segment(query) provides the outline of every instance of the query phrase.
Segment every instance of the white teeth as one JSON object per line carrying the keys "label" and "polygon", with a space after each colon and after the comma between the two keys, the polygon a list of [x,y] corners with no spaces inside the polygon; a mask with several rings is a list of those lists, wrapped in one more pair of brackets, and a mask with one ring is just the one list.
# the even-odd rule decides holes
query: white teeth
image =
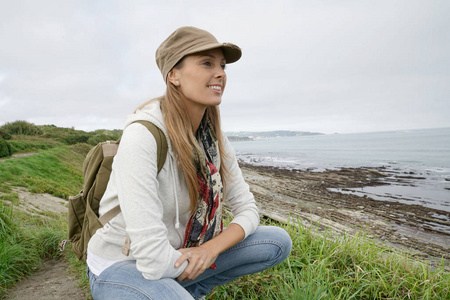
{"label": "white teeth", "polygon": [[222,88],[219,86],[207,86],[211,89],[215,89],[213,90],[221,91]]}

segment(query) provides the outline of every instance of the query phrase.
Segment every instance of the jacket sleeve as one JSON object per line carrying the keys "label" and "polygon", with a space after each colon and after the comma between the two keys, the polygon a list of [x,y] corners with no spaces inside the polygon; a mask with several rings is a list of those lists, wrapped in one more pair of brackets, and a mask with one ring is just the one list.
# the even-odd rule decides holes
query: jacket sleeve
{"label": "jacket sleeve", "polygon": [[174,268],[175,262],[182,254],[171,246],[167,236],[168,231],[163,221],[162,203],[158,196],[157,165],[157,144],[152,134],[142,124],[131,124],[124,131],[118,152],[114,159],[113,169],[115,169],[117,190],[122,213],[126,226],[126,233],[130,236],[132,254],[136,261],[137,269],[142,272],[143,276],[148,279],[154,280],[166,277],[175,278],[180,275],[187,265],[186,261],[180,268]]}
{"label": "jacket sleeve", "polygon": [[226,201],[230,204],[234,218],[231,223],[235,223],[241,226],[244,230],[246,237],[255,231],[259,224],[259,216],[258,211],[253,194],[251,193],[248,185],[245,181],[237,161],[234,150],[226,136],[223,133],[224,149],[227,155],[222,161],[221,163],[226,165],[230,175],[226,178],[225,197]]}

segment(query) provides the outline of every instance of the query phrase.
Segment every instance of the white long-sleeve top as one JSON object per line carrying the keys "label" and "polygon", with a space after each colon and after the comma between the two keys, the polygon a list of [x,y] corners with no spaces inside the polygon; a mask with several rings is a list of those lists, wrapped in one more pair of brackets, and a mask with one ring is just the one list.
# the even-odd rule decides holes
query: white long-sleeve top
{"label": "white long-sleeve top", "polygon": [[[184,176],[178,169],[164,123],[159,101],[155,100],[128,117],[118,151],[114,158],[110,180],[100,204],[99,212],[100,216],[120,203],[121,212],[93,236],[89,242],[87,264],[97,275],[114,262],[122,260],[136,260],[137,267],[146,279],[154,280],[166,277],[177,278],[187,266],[187,261],[179,269],[173,266],[182,253],[176,250],[182,247],[186,228],[190,215],[189,207],[190,203],[188,190]],[[229,171],[225,193],[225,200],[230,204],[234,217],[231,223],[236,223],[242,227],[246,237],[256,229],[259,223],[259,217],[254,198],[245,182],[228,139],[223,134],[224,148],[229,157],[221,160],[221,164],[226,164]],[[164,165],[160,172],[157,171],[157,146],[153,135],[141,124],[132,122],[138,120],[148,120],[164,131],[168,144],[168,154]],[[127,233],[131,241],[131,251],[129,256],[122,255],[122,251]]]}

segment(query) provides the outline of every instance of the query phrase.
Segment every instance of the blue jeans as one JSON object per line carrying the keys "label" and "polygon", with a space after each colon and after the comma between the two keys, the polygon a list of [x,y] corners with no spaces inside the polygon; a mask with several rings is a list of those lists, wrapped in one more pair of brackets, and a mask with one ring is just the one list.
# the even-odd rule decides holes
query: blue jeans
{"label": "blue jeans", "polygon": [[116,263],[103,271],[98,277],[87,270],[93,298],[97,300],[104,299],[159,299],[167,299],[171,300],[178,299],[197,299],[210,293],[214,287],[225,284],[242,276],[259,272],[281,263],[289,256],[292,246],[292,241],[284,229],[272,226],[259,226],[254,233],[239,243],[219,255],[216,260],[216,270],[208,269],[194,280],[179,282],[171,278],[163,278],[159,280],[148,280],[143,277],[141,272],[137,270],[135,261],[123,261]]}

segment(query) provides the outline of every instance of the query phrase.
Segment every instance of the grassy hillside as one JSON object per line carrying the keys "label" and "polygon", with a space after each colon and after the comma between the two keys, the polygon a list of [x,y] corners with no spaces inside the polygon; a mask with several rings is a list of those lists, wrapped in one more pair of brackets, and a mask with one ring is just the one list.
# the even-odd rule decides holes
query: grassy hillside
{"label": "grassy hillside", "polygon": [[[61,256],[57,246],[61,240],[67,237],[67,214],[57,214],[50,212],[32,215],[23,212],[18,208],[19,200],[17,187],[23,187],[34,193],[48,193],[67,200],[69,195],[77,195],[83,184],[82,165],[85,156],[92,146],[85,143],[71,144],[69,137],[89,135],[89,139],[99,133],[87,133],[64,128],[59,128],[52,126],[37,126],[20,120],[0,127],[0,137],[9,144],[13,154],[36,153],[32,156],[0,161],[0,299],[4,296],[6,290],[19,279],[35,271],[43,258]],[[116,135],[111,138],[116,139]]]}
{"label": "grassy hillside", "polygon": [[23,121],[17,121],[4,124],[0,128],[0,141],[5,142],[10,146],[12,152],[7,155],[3,155],[0,151],[0,158],[9,156],[13,154],[32,152],[50,149],[58,146],[65,145],[87,144],[93,146],[100,142],[108,140],[117,140],[122,134],[122,130],[98,130],[90,132],[83,131],[72,128],[62,128],[51,125],[43,125],[39,126]]}
{"label": "grassy hillside", "polygon": [[[244,277],[228,285],[215,289],[208,299],[446,299],[450,293],[450,273],[444,269],[444,265],[433,268],[426,262],[417,260],[407,254],[380,244],[362,235],[352,237],[343,235],[338,237],[319,232],[314,227],[306,228],[301,225],[295,224],[283,225],[290,234],[293,241],[293,250],[289,259],[281,265],[261,273]],[[61,255],[57,249],[58,242],[67,236],[66,225],[66,215],[46,214],[46,216],[32,216],[17,211],[18,195],[14,187],[18,186],[25,187],[35,193],[48,193],[63,198],[77,194],[82,185],[82,163],[90,145],[84,142],[71,145],[69,141],[81,139],[85,135],[89,135],[88,141],[99,134],[85,133],[69,129],[44,126],[34,135],[18,134],[12,133],[8,140],[17,152],[37,152],[36,155],[0,162],[0,298],[15,281],[33,271],[43,257],[56,257]],[[72,268],[78,272],[86,289],[88,289],[84,264],[78,263],[67,249],[64,257],[71,262]]]}
{"label": "grassy hillside", "polygon": [[60,241],[67,236],[67,214],[60,215],[49,212],[39,215],[32,216],[18,210],[18,193],[15,187],[24,187],[35,193],[49,193],[56,196],[67,199],[69,195],[77,194],[82,185],[81,165],[87,150],[89,146],[82,145],[66,146],[60,145],[47,150],[42,150],[34,156],[0,162],[0,285],[0,298],[9,286],[22,277],[34,271],[44,257],[56,257],[60,255],[57,246]]}

